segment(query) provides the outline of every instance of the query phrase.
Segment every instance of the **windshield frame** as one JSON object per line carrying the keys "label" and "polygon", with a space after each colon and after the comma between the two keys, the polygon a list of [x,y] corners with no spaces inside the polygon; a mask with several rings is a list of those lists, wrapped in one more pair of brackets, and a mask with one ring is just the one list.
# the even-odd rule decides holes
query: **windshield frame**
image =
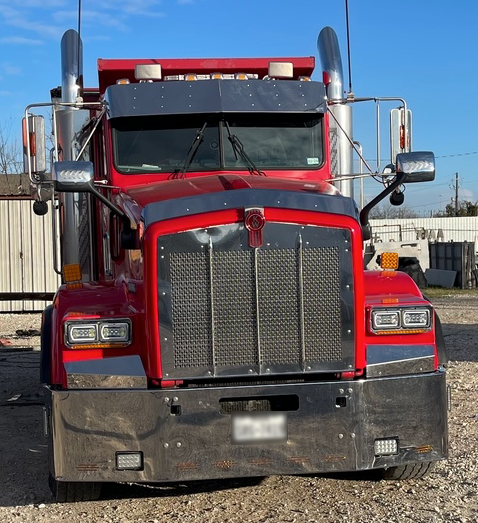
{"label": "windshield frame", "polygon": [[[116,172],[125,175],[133,175],[152,174],[173,177],[179,173],[185,174],[233,171],[252,171],[243,159],[238,158],[230,137],[239,133],[246,154],[251,156],[259,171],[316,171],[321,169],[326,162],[325,139],[325,114],[316,112],[292,113],[266,113],[265,114],[251,113],[229,113],[197,115],[151,116],[125,117],[111,120],[113,162]],[[302,129],[310,127],[308,146],[313,148],[315,156],[305,156],[308,165],[304,162],[280,163],[265,163],[254,156],[253,144],[248,135],[254,129],[258,130],[257,134],[265,136],[269,129],[271,135],[278,135],[287,138],[287,132],[293,138],[295,129]],[[167,165],[149,161],[146,157],[142,164],[135,165],[130,162],[120,162],[121,132],[130,133],[132,137],[129,145],[140,139],[142,133],[149,131],[156,133],[158,137],[162,134],[170,140],[174,131],[185,136],[181,141],[171,139],[170,146],[182,148],[175,159],[177,163]],[[201,128],[210,145],[218,148],[212,151],[211,161],[199,165],[199,159],[188,162],[188,154]],[[206,145],[200,142],[193,156],[200,158],[200,149]],[[158,139],[154,140],[154,135],[150,135],[149,140],[153,143],[157,143]],[[259,148],[266,149],[269,145],[264,145],[259,141]],[[236,156],[235,163],[231,161],[232,155]],[[152,151],[155,147],[150,147],[147,151]],[[187,162],[188,167],[182,172]],[[287,143],[290,149],[292,143]]]}

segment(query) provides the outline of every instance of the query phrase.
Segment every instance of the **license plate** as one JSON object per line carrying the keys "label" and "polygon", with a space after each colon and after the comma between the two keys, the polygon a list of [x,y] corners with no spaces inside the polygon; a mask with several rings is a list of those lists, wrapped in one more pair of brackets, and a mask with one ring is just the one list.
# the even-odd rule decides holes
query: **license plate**
{"label": "license plate", "polygon": [[274,413],[262,413],[254,414],[234,413],[232,416],[232,437],[233,443],[239,444],[272,442],[285,441],[287,438],[287,417],[285,413],[280,412]]}

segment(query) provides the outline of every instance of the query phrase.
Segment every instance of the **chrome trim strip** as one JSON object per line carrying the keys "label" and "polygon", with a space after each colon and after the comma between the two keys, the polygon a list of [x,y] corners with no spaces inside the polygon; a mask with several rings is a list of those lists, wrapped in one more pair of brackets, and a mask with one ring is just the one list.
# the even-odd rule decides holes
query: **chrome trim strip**
{"label": "chrome trim strip", "polygon": [[433,345],[368,345],[366,350],[367,358],[367,363],[366,372],[368,377],[375,377],[392,376],[430,372],[435,371],[435,349]]}
{"label": "chrome trim strip", "polygon": [[260,313],[259,290],[258,267],[258,248],[254,248],[254,277],[255,289],[256,311],[256,317],[257,347],[258,369],[258,373],[262,375],[262,359],[261,344],[260,321]]}
{"label": "chrome trim strip", "polygon": [[304,296],[304,288],[303,265],[303,253],[302,249],[303,245],[302,236],[299,231],[298,237],[299,277],[299,290],[300,312],[299,310],[300,318],[300,327],[301,349],[301,363],[302,371],[305,371],[306,367],[306,358],[305,335],[305,319]]}
{"label": "chrome trim strip", "polygon": [[211,318],[211,340],[212,362],[212,372],[215,377],[216,375],[216,360],[215,332],[214,295],[214,283],[213,260],[213,245],[212,238],[209,238],[209,243],[208,247],[209,259],[210,286],[210,296]]}
{"label": "chrome trim strip", "polygon": [[76,361],[64,363],[64,367],[67,375],[67,384],[69,389],[147,389],[147,378],[140,357],[137,355],[100,359]]}

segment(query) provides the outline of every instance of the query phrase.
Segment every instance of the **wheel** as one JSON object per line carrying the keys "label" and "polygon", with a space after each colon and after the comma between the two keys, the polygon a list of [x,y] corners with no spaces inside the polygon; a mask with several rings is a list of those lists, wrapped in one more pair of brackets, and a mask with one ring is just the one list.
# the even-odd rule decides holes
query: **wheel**
{"label": "wheel", "polygon": [[60,503],[67,502],[94,501],[100,498],[102,484],[95,482],[67,482],[57,481],[50,473],[49,478],[49,485],[55,501]]}
{"label": "wheel", "polygon": [[422,462],[412,464],[393,467],[380,471],[382,479],[389,480],[401,480],[418,479],[423,477],[427,475],[433,468],[435,462]]}

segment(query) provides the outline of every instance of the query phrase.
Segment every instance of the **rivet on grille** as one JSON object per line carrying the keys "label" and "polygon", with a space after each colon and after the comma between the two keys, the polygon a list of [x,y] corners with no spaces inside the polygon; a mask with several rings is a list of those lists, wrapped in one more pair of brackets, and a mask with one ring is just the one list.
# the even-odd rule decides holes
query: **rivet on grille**
{"label": "rivet on grille", "polygon": [[343,437],[343,434],[340,434],[338,435],[339,439],[343,439],[344,435]]}
{"label": "rivet on grille", "polygon": [[253,369],[248,369],[248,371],[251,375],[253,373]]}
{"label": "rivet on grille", "polygon": [[183,445],[182,444],[181,442],[177,442],[176,445],[177,448],[179,448]]}
{"label": "rivet on grille", "polygon": [[166,397],[163,399],[163,403],[164,403],[166,404],[170,402],[168,401],[170,401],[168,397]]}
{"label": "rivet on grille", "polygon": [[178,401],[178,397],[173,397],[173,401],[176,402]]}
{"label": "rivet on grille", "polygon": [[163,447],[164,445],[164,448],[169,448],[169,443],[164,443]]}

